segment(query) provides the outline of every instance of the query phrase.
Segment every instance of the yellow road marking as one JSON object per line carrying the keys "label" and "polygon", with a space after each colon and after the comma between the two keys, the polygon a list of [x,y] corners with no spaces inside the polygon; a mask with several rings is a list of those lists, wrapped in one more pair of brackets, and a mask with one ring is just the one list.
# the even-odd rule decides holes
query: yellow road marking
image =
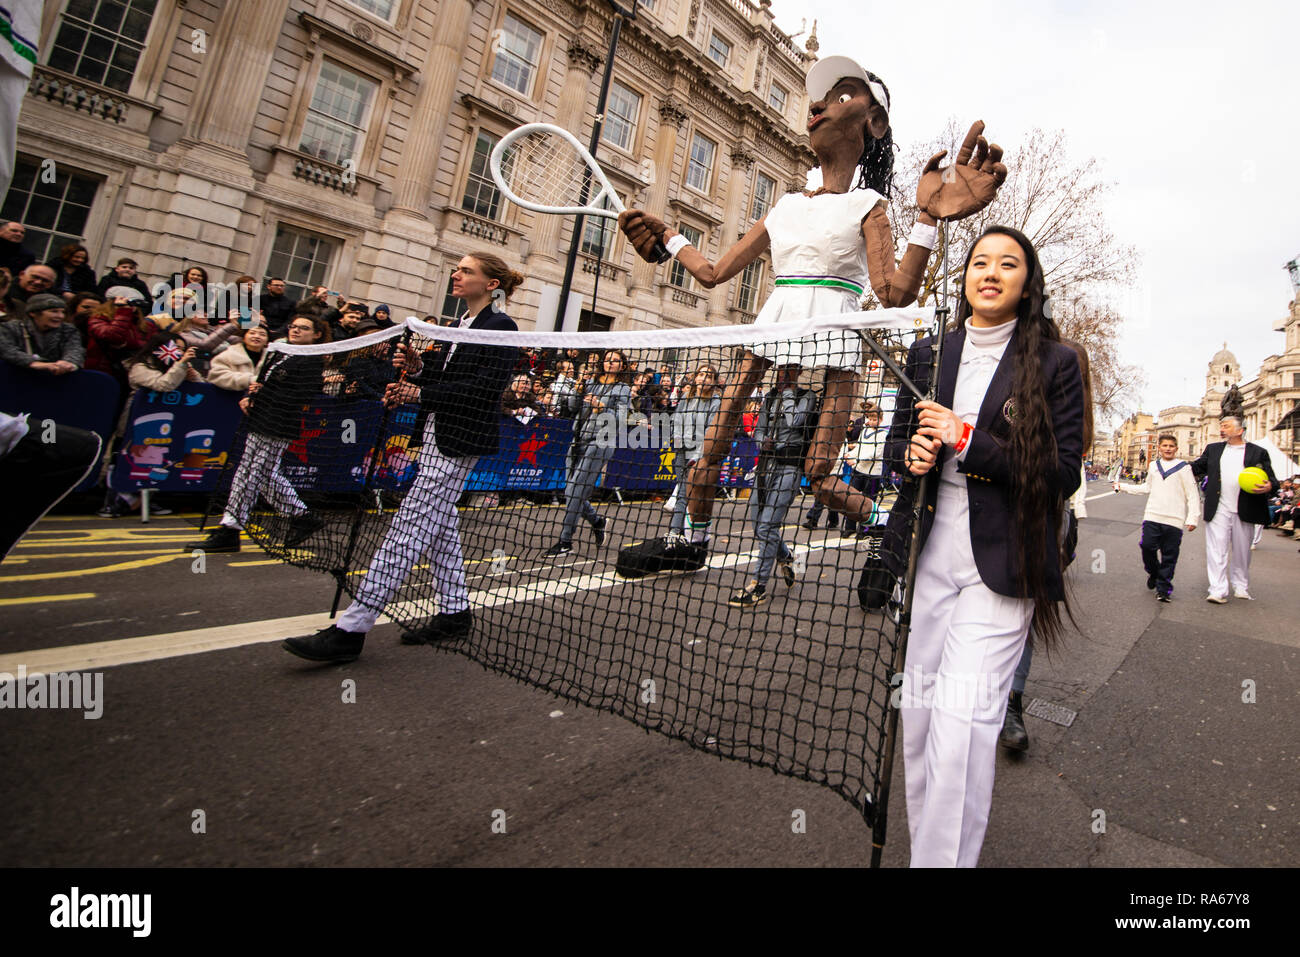
{"label": "yellow road marking", "polygon": [[41,554],[34,554],[17,561],[28,562],[34,560],[128,556],[143,556],[169,554],[180,552],[175,547],[165,549],[151,549],[120,551],[106,551]]}
{"label": "yellow road marking", "polygon": [[247,567],[283,564],[279,559],[272,559],[268,560],[253,561],[237,562],[230,562],[228,567]]}
{"label": "yellow road marking", "polygon": [[157,565],[180,558],[189,559],[189,553],[180,553],[142,559],[86,569],[82,569],[45,573],[38,573],[0,577],[0,583],[32,581],[41,581],[85,576],[120,571],[124,571]]}
{"label": "yellow road marking", "polygon": [[30,604],[40,604],[61,601],[92,599],[96,597],[96,593],[76,593],[72,594],[37,596],[31,596],[16,598],[6,598],[0,599],[0,607]]}
{"label": "yellow road marking", "polygon": [[[47,516],[41,519],[41,524],[52,522],[74,522],[81,521],[89,523],[98,523],[106,521],[121,521],[121,519],[115,520],[92,515],[58,515],[54,516]],[[166,516],[152,516],[151,521],[167,519],[186,519],[201,518],[203,513],[173,513]]]}

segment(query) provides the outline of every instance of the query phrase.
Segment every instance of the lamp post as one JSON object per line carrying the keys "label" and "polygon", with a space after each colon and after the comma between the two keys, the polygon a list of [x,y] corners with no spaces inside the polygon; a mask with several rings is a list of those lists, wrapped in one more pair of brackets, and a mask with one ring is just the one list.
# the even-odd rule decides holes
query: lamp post
{"label": "lamp post", "polygon": [[[612,78],[613,63],[623,20],[634,20],[639,0],[634,0],[631,9],[625,8],[614,0],[607,0],[614,13],[609,43],[596,110],[596,114],[588,149],[592,156],[596,155],[602,131],[608,94]],[[561,331],[568,304],[585,217],[579,213],[575,219],[553,327],[553,331]],[[585,179],[582,194],[582,205],[586,203],[589,185]],[[596,269],[599,277],[599,262]]]}

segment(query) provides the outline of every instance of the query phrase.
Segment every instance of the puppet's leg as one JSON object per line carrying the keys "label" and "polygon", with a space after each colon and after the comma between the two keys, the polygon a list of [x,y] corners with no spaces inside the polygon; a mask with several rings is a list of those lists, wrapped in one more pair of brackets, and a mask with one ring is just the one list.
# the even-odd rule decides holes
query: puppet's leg
{"label": "puppet's leg", "polygon": [[721,461],[729,451],[746,404],[771,364],[770,360],[758,356],[746,350],[728,380],[719,409],[709,424],[699,458],[691,470],[689,484],[688,508],[692,524],[696,526],[706,525],[711,519],[716,487],[720,477]]}
{"label": "puppet's leg", "polygon": [[826,386],[817,428],[804,465],[811,487],[818,501],[843,514],[846,520],[867,524],[870,520],[874,502],[869,496],[845,483],[835,471],[846,435],[857,392],[857,377],[851,370],[827,369]]}

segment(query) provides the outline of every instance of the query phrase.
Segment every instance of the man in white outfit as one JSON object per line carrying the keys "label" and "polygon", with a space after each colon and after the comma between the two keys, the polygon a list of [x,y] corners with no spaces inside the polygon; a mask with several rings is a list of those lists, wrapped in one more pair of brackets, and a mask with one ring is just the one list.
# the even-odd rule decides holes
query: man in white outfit
{"label": "man in white outfit", "polygon": [[[1206,534],[1208,589],[1207,601],[1218,604],[1227,603],[1230,582],[1234,597],[1249,600],[1249,564],[1255,525],[1268,524],[1267,495],[1277,484],[1268,453],[1263,447],[1244,441],[1244,429],[1240,418],[1229,415],[1221,419],[1220,434],[1226,441],[1209,444],[1191,468],[1195,477],[1206,479],[1204,507]],[[1248,491],[1240,488],[1239,479],[1241,472],[1249,467],[1260,467],[1268,479]]]}

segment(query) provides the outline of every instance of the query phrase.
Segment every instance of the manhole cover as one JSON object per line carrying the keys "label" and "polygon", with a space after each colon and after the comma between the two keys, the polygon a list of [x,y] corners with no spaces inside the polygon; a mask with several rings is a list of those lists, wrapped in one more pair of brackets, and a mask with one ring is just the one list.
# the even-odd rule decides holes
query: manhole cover
{"label": "manhole cover", "polygon": [[1035,698],[1029,706],[1024,709],[1025,713],[1062,726],[1069,727],[1077,716],[1077,712],[1059,705]]}

